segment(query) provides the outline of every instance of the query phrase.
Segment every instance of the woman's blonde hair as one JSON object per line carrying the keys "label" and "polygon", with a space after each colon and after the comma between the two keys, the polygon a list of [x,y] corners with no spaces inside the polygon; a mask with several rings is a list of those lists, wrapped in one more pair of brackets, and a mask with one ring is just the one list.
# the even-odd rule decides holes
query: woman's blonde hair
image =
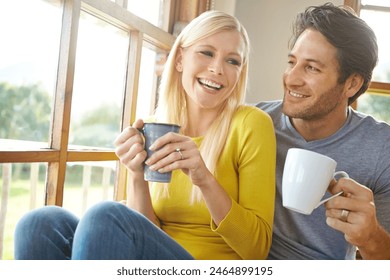
{"label": "woman's blonde hair", "polygon": [[[191,21],[182,31],[177,37],[168,57],[162,74],[161,85],[160,83],[158,105],[156,109],[156,119],[164,122],[180,124],[183,132],[186,129],[188,117],[186,103],[186,94],[183,88],[181,78],[181,73],[176,70],[175,66],[176,58],[179,48],[186,48],[211,35],[224,31],[238,31],[242,38],[244,48],[241,75],[232,93],[227,99],[223,105],[216,120],[211,125],[206,134],[200,147],[200,151],[203,159],[210,172],[214,174],[217,162],[222,152],[224,146],[220,143],[225,143],[228,135],[231,122],[233,115],[239,107],[244,103],[248,74],[248,61],[250,45],[248,36],[246,30],[236,18],[230,15],[220,11],[207,11]],[[194,188],[193,196],[196,200],[200,200],[201,196],[198,188]]]}

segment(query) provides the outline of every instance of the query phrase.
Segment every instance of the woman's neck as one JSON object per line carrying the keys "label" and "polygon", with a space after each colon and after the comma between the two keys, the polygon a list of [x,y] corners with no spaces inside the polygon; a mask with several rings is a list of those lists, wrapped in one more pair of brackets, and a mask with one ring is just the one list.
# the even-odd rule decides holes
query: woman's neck
{"label": "woman's neck", "polygon": [[211,125],[217,117],[219,113],[214,110],[210,110],[198,109],[194,110],[189,108],[188,113],[188,118],[186,126],[184,132],[184,134],[191,137],[195,137],[204,136]]}

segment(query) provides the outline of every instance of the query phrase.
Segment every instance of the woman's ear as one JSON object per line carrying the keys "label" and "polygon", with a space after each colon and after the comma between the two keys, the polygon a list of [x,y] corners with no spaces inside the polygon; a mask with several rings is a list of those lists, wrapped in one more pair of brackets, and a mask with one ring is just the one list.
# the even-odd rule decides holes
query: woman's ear
{"label": "woman's ear", "polygon": [[362,76],[358,74],[353,74],[347,79],[346,84],[346,96],[349,98],[353,96],[359,91],[362,86],[364,82],[364,80]]}
{"label": "woman's ear", "polygon": [[182,62],[182,54],[183,50],[182,48],[178,48],[175,61],[175,67],[178,72],[182,72],[183,71]]}

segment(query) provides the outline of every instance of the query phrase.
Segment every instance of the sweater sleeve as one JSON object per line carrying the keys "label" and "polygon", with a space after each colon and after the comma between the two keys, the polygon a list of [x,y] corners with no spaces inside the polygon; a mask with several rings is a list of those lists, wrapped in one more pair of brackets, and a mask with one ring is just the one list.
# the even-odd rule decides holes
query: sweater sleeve
{"label": "sweater sleeve", "polygon": [[232,207],[222,222],[217,227],[211,221],[211,226],[212,230],[220,235],[230,247],[240,255],[242,259],[266,259],[271,245],[274,213],[275,186],[276,142],[272,119],[265,113],[257,109],[245,110],[232,124],[231,131],[231,135],[226,146],[235,163],[236,174],[232,175],[224,174],[224,176],[236,176],[230,180],[236,180],[237,184],[237,188],[236,197],[231,196],[232,200]]}

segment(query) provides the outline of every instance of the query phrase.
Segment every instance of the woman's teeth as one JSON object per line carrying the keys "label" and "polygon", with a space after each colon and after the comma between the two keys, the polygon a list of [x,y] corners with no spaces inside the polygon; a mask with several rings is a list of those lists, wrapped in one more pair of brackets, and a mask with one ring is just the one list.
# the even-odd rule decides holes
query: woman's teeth
{"label": "woman's teeth", "polygon": [[199,82],[203,85],[213,89],[217,89],[218,90],[222,88],[222,85],[216,83],[208,80],[203,79],[199,79]]}

